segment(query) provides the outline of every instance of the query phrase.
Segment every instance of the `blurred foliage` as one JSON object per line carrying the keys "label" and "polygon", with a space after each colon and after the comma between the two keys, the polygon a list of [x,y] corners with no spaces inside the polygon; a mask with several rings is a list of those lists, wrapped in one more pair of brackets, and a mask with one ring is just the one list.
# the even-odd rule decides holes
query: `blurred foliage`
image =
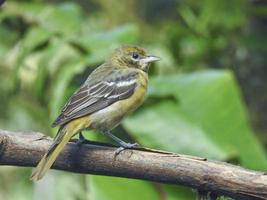
{"label": "blurred foliage", "polygon": [[[161,61],[151,67],[150,76],[151,77],[147,101],[139,110],[125,120],[120,128],[113,131],[127,139],[133,139],[144,146],[231,162],[253,169],[267,170],[267,160],[266,153],[251,127],[247,111],[239,85],[235,77],[235,64],[246,62],[249,44],[263,46],[256,42],[248,42],[245,32],[250,15],[267,15],[266,8],[253,7],[243,0],[226,1],[222,0],[188,1],[163,0],[149,1],[103,1],[51,2],[40,1],[7,1],[0,9],[0,101],[0,125],[1,129],[43,131],[52,135],[57,132],[49,126],[59,113],[65,101],[87,77],[90,72],[102,62],[113,49],[122,44],[138,44],[145,47],[152,53],[161,57]],[[97,176],[85,176],[61,172],[49,172],[45,179],[33,185],[28,179],[31,169],[1,168],[0,199],[48,199],[63,199],[194,199],[195,195],[190,189],[134,180]],[[96,134],[89,134],[89,138],[108,140]],[[227,68],[222,71],[208,68]]]}
{"label": "blurred foliage", "polygon": [[[150,96],[160,98],[160,103],[156,103],[143,109],[137,114],[125,121],[126,128],[131,131],[138,141],[142,142],[148,146],[166,150],[222,160],[239,159],[238,162],[245,166],[256,169],[262,169],[266,168],[267,164],[266,156],[253,135],[247,119],[243,104],[240,100],[240,94],[232,75],[229,71],[214,71],[213,70],[188,74],[167,76],[154,78],[151,82],[150,92]],[[173,102],[165,98],[170,96],[174,98]],[[191,145],[193,139],[195,145]],[[151,127],[146,124],[153,124]]]}

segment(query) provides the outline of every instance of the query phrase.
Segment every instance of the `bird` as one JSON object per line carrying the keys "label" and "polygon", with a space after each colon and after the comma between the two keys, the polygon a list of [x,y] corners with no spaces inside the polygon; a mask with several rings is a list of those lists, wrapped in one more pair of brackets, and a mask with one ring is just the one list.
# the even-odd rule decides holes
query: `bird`
{"label": "bird", "polygon": [[146,50],[136,45],[124,45],[115,49],[102,65],[98,67],[90,74],[86,80],[69,99],[63,108],[60,114],[53,123],[52,127],[60,126],[58,132],[52,144],[33,171],[31,176],[31,180],[36,181],[41,179],[53,164],[60,153],[72,137],[78,134],[81,142],[84,138],[81,132],[86,129],[92,129],[104,134],[120,144],[120,150],[136,147],[136,143],[132,144],[124,141],[112,134],[111,130],[118,126],[123,119],[135,110],[144,102],[147,90],[148,82],[148,74],[150,63],[160,60],[159,57],[147,54]]}

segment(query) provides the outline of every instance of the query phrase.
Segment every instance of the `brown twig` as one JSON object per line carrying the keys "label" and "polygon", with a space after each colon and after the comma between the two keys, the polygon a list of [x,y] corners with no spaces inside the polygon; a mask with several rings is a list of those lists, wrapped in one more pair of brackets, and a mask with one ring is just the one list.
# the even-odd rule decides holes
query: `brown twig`
{"label": "brown twig", "polygon": [[[115,157],[114,153],[116,148],[109,145],[99,144],[84,144],[80,146],[72,142],[70,142],[54,164],[52,168],[73,172],[88,174],[93,174],[122,177],[139,179],[171,184],[182,185],[203,191],[211,192],[212,194],[228,196],[237,199],[267,199],[267,177],[266,173],[249,170],[223,162],[213,161],[196,157],[181,155],[149,149],[137,149],[125,150]],[[51,144],[51,138],[46,137],[40,133],[16,133],[0,130],[0,165],[8,165],[34,167]]]}

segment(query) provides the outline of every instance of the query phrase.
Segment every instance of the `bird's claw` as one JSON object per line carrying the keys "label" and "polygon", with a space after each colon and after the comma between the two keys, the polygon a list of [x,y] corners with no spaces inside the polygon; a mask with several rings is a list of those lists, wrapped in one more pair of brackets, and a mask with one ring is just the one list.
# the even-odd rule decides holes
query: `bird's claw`
{"label": "bird's claw", "polygon": [[76,146],[80,146],[85,143],[86,143],[86,139],[79,139],[80,140],[77,140],[76,144],[78,145]]}
{"label": "bird's claw", "polygon": [[79,136],[79,138],[77,142],[75,143],[79,146],[80,146],[84,143],[86,143],[86,139],[85,138],[80,131]]}
{"label": "bird's claw", "polygon": [[126,149],[131,149],[135,147],[140,146],[136,143],[129,143],[123,142],[125,143],[120,143],[121,147],[117,148],[115,151],[115,155],[117,155],[121,152]]}
{"label": "bird's claw", "polygon": [[138,143],[129,143],[123,142],[125,143],[120,143],[121,147],[125,148],[126,149],[130,149],[138,146]]}

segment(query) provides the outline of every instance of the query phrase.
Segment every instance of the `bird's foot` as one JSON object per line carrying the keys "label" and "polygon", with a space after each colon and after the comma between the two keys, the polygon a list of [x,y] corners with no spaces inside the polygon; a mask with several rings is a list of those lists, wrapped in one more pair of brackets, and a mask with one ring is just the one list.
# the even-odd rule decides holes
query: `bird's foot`
{"label": "bird's foot", "polygon": [[79,146],[81,146],[84,142],[85,144],[86,140],[84,136],[83,137],[82,133],[79,133],[79,140],[75,143]]}
{"label": "bird's foot", "polygon": [[81,139],[77,140],[76,144],[79,146],[80,146],[85,143],[86,143],[86,139]]}
{"label": "bird's foot", "polygon": [[120,143],[121,147],[117,148],[115,151],[115,155],[117,155],[121,152],[126,149],[131,149],[136,147],[139,146],[137,143],[130,143],[122,142]]}

